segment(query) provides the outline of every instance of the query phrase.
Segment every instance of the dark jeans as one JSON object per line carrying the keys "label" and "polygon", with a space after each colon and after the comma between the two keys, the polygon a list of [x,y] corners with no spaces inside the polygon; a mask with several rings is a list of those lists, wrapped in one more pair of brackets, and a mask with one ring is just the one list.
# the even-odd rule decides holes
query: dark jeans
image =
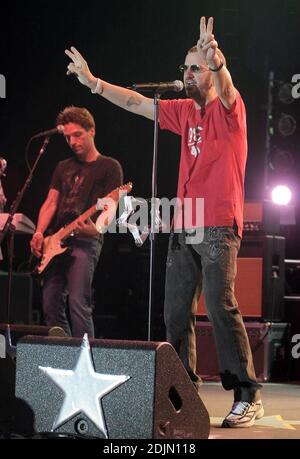
{"label": "dark jeans", "polygon": [[[252,401],[261,398],[258,390],[261,386],[257,383],[248,338],[238,305],[234,295],[234,284],[236,273],[236,260],[240,245],[240,239],[235,233],[234,229],[229,227],[210,227],[204,229],[204,237],[203,242],[196,244],[187,244],[189,236],[185,232],[176,234],[172,233],[170,237],[166,271],[165,304],[164,314],[167,333],[167,339],[175,348],[194,384],[198,388],[202,382],[196,372],[195,314],[201,291],[203,287],[203,290],[208,317],[212,324],[217,348],[222,384],[226,390],[234,389],[235,400]],[[201,351],[209,353],[209,348]]]}
{"label": "dark jeans", "polygon": [[[88,238],[84,239],[77,239],[73,238],[70,242],[72,249],[70,253],[59,255],[53,262],[46,273],[43,283],[43,308],[45,320],[48,326],[59,326],[63,328],[68,335],[76,337],[83,337],[84,333],[88,333],[89,338],[94,338],[94,328],[92,316],[93,305],[92,298],[92,284],[94,271],[100,255],[102,247],[102,242],[97,239]],[[66,314],[67,300],[68,298],[69,313],[72,332]]]}

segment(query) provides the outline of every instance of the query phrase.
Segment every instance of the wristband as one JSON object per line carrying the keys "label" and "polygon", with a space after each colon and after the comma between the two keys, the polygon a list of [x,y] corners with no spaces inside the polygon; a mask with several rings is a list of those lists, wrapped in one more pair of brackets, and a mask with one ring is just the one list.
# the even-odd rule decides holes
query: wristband
{"label": "wristband", "polygon": [[[99,93],[97,94],[101,95],[103,91],[103,84],[102,84],[100,79],[98,78],[97,77],[97,82],[95,88],[90,91],[94,94]],[[100,93],[99,91],[100,88]]]}
{"label": "wristband", "polygon": [[219,72],[222,68],[224,65],[224,64],[225,63],[221,62],[220,66],[215,69],[214,69],[210,67],[208,67],[211,72]]}

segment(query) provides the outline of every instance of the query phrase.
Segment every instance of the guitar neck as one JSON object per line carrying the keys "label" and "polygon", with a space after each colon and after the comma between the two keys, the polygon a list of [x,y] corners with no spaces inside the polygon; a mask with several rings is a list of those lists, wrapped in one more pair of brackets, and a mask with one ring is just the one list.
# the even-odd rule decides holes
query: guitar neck
{"label": "guitar neck", "polygon": [[[79,221],[84,222],[99,210],[99,208],[97,208],[97,204],[95,204],[78,217],[72,222],[65,227],[61,229],[59,234],[61,240],[63,240],[70,236],[76,228]],[[132,183],[130,182],[117,188],[110,192],[102,201],[109,200],[115,203],[115,210],[117,206],[119,201],[119,200],[123,195],[132,190]],[[108,219],[108,223],[110,223],[109,221]]]}
{"label": "guitar neck", "polygon": [[82,214],[72,222],[62,229],[60,234],[61,240],[63,240],[70,236],[75,229],[79,221],[85,221],[98,211],[96,210],[98,210],[96,205],[94,205],[91,207]]}

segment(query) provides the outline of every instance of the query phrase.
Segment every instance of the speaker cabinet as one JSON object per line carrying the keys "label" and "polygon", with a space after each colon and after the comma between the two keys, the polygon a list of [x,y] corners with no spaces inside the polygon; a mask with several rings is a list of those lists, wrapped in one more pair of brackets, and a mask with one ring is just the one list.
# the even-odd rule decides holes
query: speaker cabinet
{"label": "speaker cabinet", "polygon": [[1,293],[0,302],[0,322],[8,322],[24,324],[30,324],[32,321],[32,306],[33,284],[31,274],[19,273],[13,273],[12,278],[12,288],[11,305],[9,313],[9,317],[7,317],[7,305],[8,283],[8,273],[0,270],[0,289]]}
{"label": "speaker cabinet", "polygon": [[[261,231],[265,234],[274,235],[280,234],[280,206],[279,206],[268,200],[262,201],[245,201],[244,206],[244,231],[255,232]],[[252,235],[251,237],[256,237]]]}
{"label": "speaker cabinet", "polygon": [[[245,322],[245,326],[248,336],[253,358],[256,375],[259,382],[287,380],[289,376],[290,358],[290,327],[288,323],[275,323]],[[220,380],[219,373],[220,373],[212,326],[210,322],[198,321],[195,328],[196,335],[197,353],[198,357],[197,362],[197,373],[205,380]]]}
{"label": "speaker cabinet", "polygon": [[[283,305],[284,291],[284,281],[285,277],[284,268],[285,246],[285,238],[281,237],[268,235],[259,237],[245,237],[242,242],[241,248],[237,262],[237,274],[235,282],[235,295],[238,302],[240,311],[245,318],[257,318],[272,321],[282,321],[284,318],[284,309]],[[206,315],[204,296],[202,294],[199,302],[197,314],[202,315]]]}
{"label": "speaker cabinet", "polygon": [[[26,402],[33,411],[35,419],[35,431],[40,432],[50,432],[54,427],[54,433],[83,434],[89,437],[116,439],[164,439],[177,438],[194,439],[209,438],[209,417],[206,409],[174,349],[170,344],[163,342],[116,341],[110,340],[90,340],[90,349],[78,338],[48,338],[24,337],[17,346],[16,396]],[[64,390],[48,374],[60,368],[60,374],[75,375],[80,361],[88,369],[88,361],[93,362],[90,372],[86,370],[80,372],[80,389],[75,379],[73,384],[68,384],[63,377]],[[106,381],[117,376],[124,376],[128,379],[103,395],[101,383],[91,404],[91,393],[95,388],[94,377]],[[91,413],[99,412],[102,417],[103,425],[97,423]],[[67,398],[70,406],[76,406],[75,412],[66,410]],[[86,384],[86,390],[82,389],[82,384]],[[62,420],[58,426],[57,419]],[[47,371],[40,368],[48,367]]]}

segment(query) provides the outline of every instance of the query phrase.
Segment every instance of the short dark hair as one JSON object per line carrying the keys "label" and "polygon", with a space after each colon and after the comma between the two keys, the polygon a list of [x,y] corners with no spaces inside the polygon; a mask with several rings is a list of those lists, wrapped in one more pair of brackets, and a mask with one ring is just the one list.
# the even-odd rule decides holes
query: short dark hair
{"label": "short dark hair", "polygon": [[[225,67],[227,67],[227,64],[225,56],[223,54],[219,48],[217,48],[217,53],[223,63],[224,63]],[[194,45],[193,47],[188,50],[187,54],[198,52],[197,45]]]}
{"label": "short dark hair", "polygon": [[95,122],[93,117],[89,111],[85,108],[77,107],[73,106],[69,106],[62,110],[57,117],[56,122],[57,125],[64,125],[70,123],[75,123],[79,125],[85,129],[85,130],[89,130],[93,128],[95,129]]}

